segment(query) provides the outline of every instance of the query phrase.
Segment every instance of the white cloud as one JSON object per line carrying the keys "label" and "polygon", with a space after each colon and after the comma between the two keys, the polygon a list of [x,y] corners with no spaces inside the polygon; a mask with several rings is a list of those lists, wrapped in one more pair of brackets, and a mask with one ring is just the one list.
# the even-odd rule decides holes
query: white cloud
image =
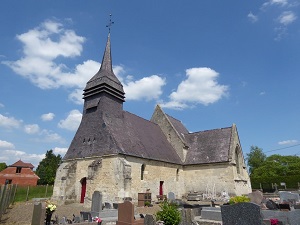
{"label": "white cloud", "polygon": [[266,93],[267,92],[263,91],[258,94],[260,95],[265,95]]}
{"label": "white cloud", "polygon": [[22,161],[28,163],[32,163],[36,168],[39,163],[45,156],[45,154],[37,154],[27,153],[23,151],[15,150],[3,150],[2,153],[1,160],[3,160],[6,164],[10,165],[21,159]]}
{"label": "white cloud", "polygon": [[72,131],[76,131],[79,126],[80,122],[81,122],[82,114],[77,110],[71,110],[69,114],[66,119],[60,121],[58,125],[60,128]]}
{"label": "white cloud", "polygon": [[153,75],[149,77],[145,77],[139,80],[134,81],[130,81],[124,84],[124,90],[126,94],[126,99],[131,100],[138,100],[145,99],[147,100],[158,99],[162,93],[162,87],[166,84],[165,79],[162,78],[156,75]]}
{"label": "white cloud", "polygon": [[277,143],[280,145],[289,145],[298,143],[298,141],[296,140],[284,140],[286,141],[281,141]]}
{"label": "white cloud", "polygon": [[247,16],[252,23],[253,21],[253,23],[258,21],[258,16],[254,15],[251,11]]}
{"label": "white cloud", "polygon": [[4,116],[1,114],[0,115],[0,126],[7,128],[19,128],[22,123],[22,120],[18,120],[12,117],[8,117]]}
{"label": "white cloud", "polygon": [[37,139],[35,140],[38,142],[45,142],[49,143],[54,142],[61,143],[65,143],[65,141],[59,134],[55,133],[52,131],[44,129],[45,130],[43,130],[39,133],[40,137]]}
{"label": "white cloud", "polygon": [[[77,79],[83,79],[85,78],[80,78],[73,74],[62,71],[67,70],[67,66],[63,64],[58,64],[54,61],[59,57],[69,58],[81,55],[82,49],[82,45],[86,38],[76,35],[74,31],[65,29],[61,23],[48,20],[40,25],[40,26],[20,35],[17,35],[17,39],[23,43],[23,52],[24,56],[20,59],[15,61],[7,61],[1,62],[7,65],[18,74],[27,78],[33,83],[42,89],[53,88],[57,88],[63,85],[74,85]],[[66,77],[68,77],[69,82],[66,82]]]}
{"label": "white cloud", "polygon": [[25,133],[30,134],[34,134],[38,133],[40,129],[38,125],[36,124],[28,124],[30,125],[25,125],[24,128]]}
{"label": "white cloud", "polygon": [[266,8],[265,7],[274,5],[285,6],[288,4],[288,0],[270,0],[266,2],[262,5],[262,8]]}
{"label": "white cloud", "polygon": [[176,91],[172,92],[169,97],[170,101],[166,103],[162,103],[161,106],[167,108],[181,109],[192,106],[195,104],[201,104],[206,105],[214,103],[223,97],[227,95],[228,86],[218,84],[216,80],[217,80],[219,74],[215,71],[209,68],[191,68],[186,70],[187,79],[181,82],[178,87]]}
{"label": "white cloud", "polygon": [[4,107],[4,104],[0,103],[0,108]]}
{"label": "white cloud", "polygon": [[15,148],[14,144],[11,143],[6,141],[0,140],[0,148],[4,148],[13,149]]}
{"label": "white cloud", "polygon": [[63,148],[55,147],[53,150],[53,151],[56,155],[59,154],[62,156],[63,155],[67,152],[68,148]]}
{"label": "white cloud", "polygon": [[297,18],[297,16],[291,11],[286,11],[282,12],[280,16],[278,18],[279,23],[284,24],[282,25],[286,26],[294,22]]}
{"label": "white cloud", "polygon": [[49,121],[54,120],[52,119],[56,116],[55,115],[54,113],[48,113],[41,115],[41,119],[44,121]]}

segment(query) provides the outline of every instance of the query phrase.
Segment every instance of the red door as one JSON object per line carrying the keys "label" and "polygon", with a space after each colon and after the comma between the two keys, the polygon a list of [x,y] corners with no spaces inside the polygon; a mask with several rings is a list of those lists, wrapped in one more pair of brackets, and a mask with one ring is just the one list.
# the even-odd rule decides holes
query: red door
{"label": "red door", "polygon": [[164,181],[160,181],[159,194],[159,195],[163,195],[163,185]]}
{"label": "red door", "polygon": [[86,178],[82,178],[81,183],[81,196],[80,203],[84,203],[84,201],[86,190]]}

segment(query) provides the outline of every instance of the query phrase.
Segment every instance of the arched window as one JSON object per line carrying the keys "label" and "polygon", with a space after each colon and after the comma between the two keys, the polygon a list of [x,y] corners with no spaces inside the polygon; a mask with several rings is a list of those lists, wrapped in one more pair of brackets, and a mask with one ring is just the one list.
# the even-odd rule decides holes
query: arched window
{"label": "arched window", "polygon": [[144,164],[142,164],[141,169],[141,180],[144,180],[144,173],[146,165]]}

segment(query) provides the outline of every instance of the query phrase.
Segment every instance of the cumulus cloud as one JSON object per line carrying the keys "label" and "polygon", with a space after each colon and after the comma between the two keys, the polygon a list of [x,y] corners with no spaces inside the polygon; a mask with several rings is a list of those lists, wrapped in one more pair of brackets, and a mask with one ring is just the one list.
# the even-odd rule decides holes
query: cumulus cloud
{"label": "cumulus cloud", "polygon": [[253,23],[258,21],[258,16],[254,15],[251,11],[247,16],[252,23],[253,21]]}
{"label": "cumulus cloud", "polygon": [[77,110],[71,110],[69,114],[66,119],[60,121],[58,125],[60,128],[72,131],[76,131],[79,126],[80,122],[81,122],[82,114]]}
{"label": "cumulus cloud", "polygon": [[4,148],[13,149],[15,148],[14,144],[11,143],[6,141],[0,140],[0,148]]}
{"label": "cumulus cloud", "polygon": [[25,133],[30,134],[35,134],[39,132],[40,130],[39,125],[37,124],[28,124],[30,125],[25,125],[24,128]]}
{"label": "cumulus cloud", "polygon": [[201,104],[206,105],[211,104],[216,102],[228,94],[227,92],[229,88],[228,86],[218,84],[217,79],[219,75],[217,72],[209,68],[202,67],[198,68],[191,68],[186,70],[186,76],[187,76],[186,80],[182,81],[179,85],[176,91],[172,92],[169,97],[170,101],[166,103],[162,103],[161,106],[167,108],[181,109],[192,106],[196,104]]}
{"label": "cumulus cloud", "polygon": [[27,153],[23,151],[15,150],[5,150],[3,151],[2,152],[1,161],[4,161],[6,164],[10,165],[17,161],[21,159],[23,162],[27,162],[32,163],[36,168],[39,163],[45,156],[45,154],[37,154]]}
{"label": "cumulus cloud", "polygon": [[22,122],[22,120],[18,120],[12,117],[7,117],[1,114],[0,115],[0,127],[9,128],[19,128],[21,126]]}
{"label": "cumulus cloud", "polygon": [[63,155],[67,152],[68,148],[63,148],[55,147],[53,150],[53,151],[56,155],[61,154],[59,155]]}
{"label": "cumulus cloud", "polygon": [[297,17],[294,12],[290,11],[286,11],[282,12],[280,16],[278,18],[279,23],[285,26],[286,26],[294,22],[297,18]]}
{"label": "cumulus cloud", "polygon": [[126,99],[131,100],[138,100],[145,99],[147,100],[158,99],[162,93],[162,87],[166,84],[165,79],[162,78],[156,75],[153,75],[149,77],[145,77],[139,80],[133,81],[128,81],[130,82],[124,84],[124,90],[126,94]]}
{"label": "cumulus cloud", "polygon": [[280,145],[289,145],[298,143],[298,141],[296,140],[284,140],[286,141],[281,141],[277,143]]}
{"label": "cumulus cloud", "polygon": [[[6,61],[2,62],[10,67],[13,71],[22,76],[23,76],[42,89],[57,88],[63,85],[73,85],[77,79],[84,79],[67,72],[64,72],[67,66],[63,64],[57,64],[55,61],[58,57],[69,58],[75,57],[80,55],[83,49],[82,45],[86,38],[77,35],[73,30],[65,29],[62,24],[54,21],[48,20],[37,27],[17,36],[17,38],[23,45],[23,52],[24,56],[20,59],[15,61]],[[69,82],[66,82],[66,77],[68,77]]]}
{"label": "cumulus cloud", "polygon": [[55,115],[54,113],[48,113],[41,115],[41,119],[44,121],[49,121],[54,120],[52,119],[56,116]]}

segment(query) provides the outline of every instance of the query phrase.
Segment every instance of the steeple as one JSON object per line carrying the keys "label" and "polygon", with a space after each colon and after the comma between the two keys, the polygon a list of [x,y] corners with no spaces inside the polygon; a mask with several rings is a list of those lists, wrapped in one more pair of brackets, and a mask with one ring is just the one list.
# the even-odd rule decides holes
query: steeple
{"label": "steeple", "polygon": [[98,72],[88,81],[83,93],[84,97],[83,98],[85,99],[91,96],[94,96],[100,93],[104,92],[115,97],[123,102],[124,102],[125,95],[122,84],[121,83],[116,76],[113,71],[112,66],[111,50],[110,37],[110,32],[109,32],[105,49],[102,61],[101,66]]}

